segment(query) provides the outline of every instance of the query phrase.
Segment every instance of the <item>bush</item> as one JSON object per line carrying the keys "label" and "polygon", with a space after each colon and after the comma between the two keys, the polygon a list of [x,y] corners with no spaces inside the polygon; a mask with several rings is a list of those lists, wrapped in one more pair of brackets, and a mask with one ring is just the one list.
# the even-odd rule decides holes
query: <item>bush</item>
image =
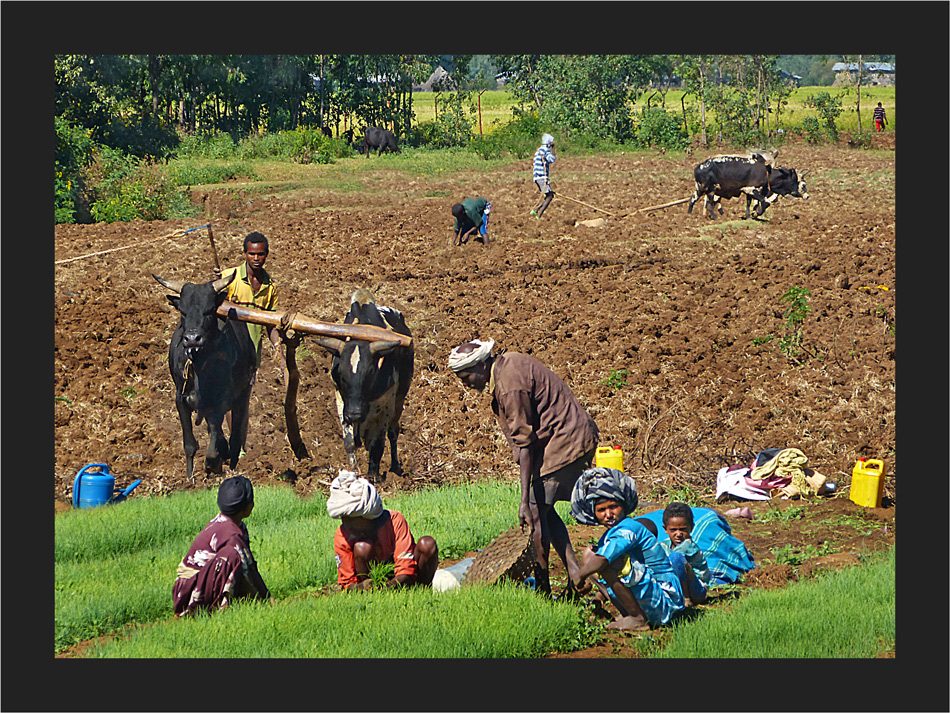
{"label": "bush", "polygon": [[472,149],[480,156],[485,159],[492,158],[498,158],[505,155],[513,155],[520,159],[528,158],[539,147],[542,134],[547,130],[540,121],[536,113],[532,112],[525,112],[513,108],[514,118],[504,126],[491,131],[486,135],[474,137],[471,143]]}
{"label": "bush", "polygon": [[848,143],[853,148],[869,149],[873,148],[873,133],[869,131],[854,131]]}
{"label": "bush", "polygon": [[91,136],[91,131],[60,117],[56,117],[54,121],[55,132],[54,169],[54,217],[56,223],[71,223],[76,221],[77,206],[82,190],[81,172],[89,164],[97,147]]}
{"label": "bush", "polygon": [[800,131],[810,144],[818,144],[822,142],[823,138],[823,133],[820,125],[817,119],[813,117],[803,117]]}
{"label": "bush", "polygon": [[103,145],[83,175],[85,186],[91,208],[92,218],[97,222],[131,221],[135,219],[154,220],[165,218],[168,202],[175,189],[174,182],[165,175],[159,167]]}
{"label": "bush", "polygon": [[185,133],[181,134],[179,143],[172,155],[176,158],[234,158],[237,153],[237,145],[229,134],[220,132],[214,133],[192,134]]}
{"label": "bush", "polygon": [[[837,143],[839,134],[836,122],[841,113],[841,107],[842,101],[840,97],[833,97],[827,91],[808,96],[803,105],[815,108],[821,123],[821,127],[831,143]],[[813,123],[820,123],[812,119],[808,128],[809,142],[816,143],[812,138],[816,133]]]}
{"label": "bush", "polygon": [[689,142],[689,138],[682,126],[679,118],[674,114],[659,107],[643,108],[640,117],[640,123],[636,135],[636,143],[640,146],[646,148],[659,147],[680,150],[685,149]]}

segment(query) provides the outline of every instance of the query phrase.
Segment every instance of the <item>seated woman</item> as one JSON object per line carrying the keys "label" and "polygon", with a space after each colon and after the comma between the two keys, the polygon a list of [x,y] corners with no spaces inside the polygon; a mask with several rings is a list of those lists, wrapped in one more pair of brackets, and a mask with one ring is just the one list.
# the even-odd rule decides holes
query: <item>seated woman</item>
{"label": "seated woman", "polygon": [[419,585],[430,586],[438,565],[438,545],[432,536],[423,536],[416,542],[404,517],[400,512],[384,509],[382,500],[373,484],[349,471],[342,470],[331,484],[327,507],[328,516],[341,519],[341,524],[334,534],[334,547],[338,568],[338,584],[345,590],[371,590],[374,584],[369,572],[372,563],[390,563],[394,565],[394,575],[384,586],[391,587]]}
{"label": "seated woman", "polygon": [[260,574],[250,547],[250,538],[244,521],[255,508],[252,482],[242,475],[224,479],[218,489],[217,502],[220,511],[198,535],[178,567],[176,579],[173,586],[173,611],[179,617],[193,614],[199,610],[224,609],[231,602],[243,598],[269,599],[270,593]]}
{"label": "seated woman", "polygon": [[595,547],[587,547],[582,556],[581,567],[574,583],[579,593],[584,594],[592,589],[587,579],[597,574],[595,599],[604,603],[608,596],[621,614],[607,628],[627,630],[642,630],[665,624],[685,606],[681,583],[657,539],[644,525],[630,517],[637,507],[638,499],[634,480],[618,470],[609,468],[592,468],[584,471],[575,484],[571,500],[571,511],[577,522],[588,525],[599,524],[607,528]]}

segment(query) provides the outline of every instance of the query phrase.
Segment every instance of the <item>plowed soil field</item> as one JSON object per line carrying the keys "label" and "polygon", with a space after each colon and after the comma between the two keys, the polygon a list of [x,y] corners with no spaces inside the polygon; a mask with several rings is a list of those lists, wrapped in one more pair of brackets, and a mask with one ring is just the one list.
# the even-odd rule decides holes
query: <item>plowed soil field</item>
{"label": "plowed soil field", "polygon": [[[599,425],[603,444],[619,446],[644,500],[663,503],[688,491],[712,504],[717,470],[770,447],[799,447],[813,467],[838,485],[839,496],[814,504],[819,508],[847,498],[851,468],[860,455],[886,460],[885,517],[893,524],[897,469],[895,446],[895,151],[793,145],[782,148],[777,165],[807,170],[809,199],[781,198],[760,220],[744,220],[744,200],[724,201],[725,215],[714,221],[687,205],[637,212],[691,195],[693,166],[711,153],[560,156],[551,173],[559,195],[540,221],[528,215],[538,198],[527,160],[483,171],[411,176],[399,168],[405,155],[349,159],[371,167],[338,188],[308,188],[306,181],[263,188],[246,183],[192,191],[205,213],[198,219],[55,227],[55,260],[108,252],[56,265],[54,289],[55,507],[70,508],[74,476],[86,463],[108,462],[120,486],[142,479],[133,497],[216,486],[223,476],[204,474],[196,457],[197,484],[188,483],[166,350],[179,317],[151,273],[195,283],[214,278],[206,230],[163,241],[163,235],[211,222],[222,266],[240,264],[243,236],[254,230],[267,235],[271,248],[266,267],[279,286],[281,307],[319,320],[341,322],[355,288],[370,288],[379,302],[402,310],[415,338],[415,377],[407,400],[399,443],[404,474],[387,473],[389,458],[384,454],[382,492],[492,477],[516,479],[517,468],[490,411],[488,396],[465,390],[445,365],[451,348],[473,338],[494,338],[497,349],[530,353],[564,378]],[[252,395],[249,437],[238,471],[257,483],[282,482],[304,495],[324,491],[345,459],[326,353],[306,339],[297,353],[301,379],[297,414],[309,457],[298,461],[285,438],[283,373],[268,344]],[[476,194],[491,199],[490,244],[452,245],[451,204]],[[793,288],[806,288],[806,310],[796,324],[783,297]],[[575,226],[575,222],[605,217],[604,227]],[[208,441],[203,425],[196,429],[201,457]],[[312,166],[313,175],[334,175],[335,166]],[[795,354],[781,340],[798,335]],[[755,545],[757,560],[769,549]]]}

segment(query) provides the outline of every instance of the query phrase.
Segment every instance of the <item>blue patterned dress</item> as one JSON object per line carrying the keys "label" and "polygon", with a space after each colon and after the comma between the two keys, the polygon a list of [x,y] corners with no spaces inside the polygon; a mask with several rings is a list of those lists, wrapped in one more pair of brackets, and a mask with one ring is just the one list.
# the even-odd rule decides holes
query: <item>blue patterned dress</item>
{"label": "blue patterned dress", "polygon": [[[612,566],[620,560],[620,581],[627,586],[642,608],[651,627],[668,623],[673,616],[686,606],[680,582],[664,550],[651,532],[631,517],[627,517],[604,533],[593,550],[596,554],[605,558]],[[615,595],[610,591],[611,599],[616,603]]]}

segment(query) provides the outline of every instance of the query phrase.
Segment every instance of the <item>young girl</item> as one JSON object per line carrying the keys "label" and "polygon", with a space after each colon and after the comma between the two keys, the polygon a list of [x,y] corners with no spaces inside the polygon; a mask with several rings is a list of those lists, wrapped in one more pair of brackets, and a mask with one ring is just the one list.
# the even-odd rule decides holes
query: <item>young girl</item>
{"label": "young girl", "polygon": [[663,515],[663,527],[670,539],[670,543],[661,543],[682,583],[688,606],[704,602],[707,596],[707,591],[710,581],[710,574],[703,551],[691,540],[691,533],[694,526],[694,520],[691,508],[683,502],[672,502],[665,509]]}
{"label": "young girl", "polygon": [[630,516],[637,507],[638,499],[634,480],[618,470],[609,468],[592,468],[585,471],[575,484],[571,501],[572,514],[580,524],[605,526],[606,530],[595,547],[589,547],[584,551],[580,569],[574,583],[579,593],[587,593],[591,587],[587,579],[597,574],[595,599],[603,603],[608,597],[621,614],[607,628],[627,630],[643,630],[668,623],[685,605],[681,584],[657,538],[645,527]]}

